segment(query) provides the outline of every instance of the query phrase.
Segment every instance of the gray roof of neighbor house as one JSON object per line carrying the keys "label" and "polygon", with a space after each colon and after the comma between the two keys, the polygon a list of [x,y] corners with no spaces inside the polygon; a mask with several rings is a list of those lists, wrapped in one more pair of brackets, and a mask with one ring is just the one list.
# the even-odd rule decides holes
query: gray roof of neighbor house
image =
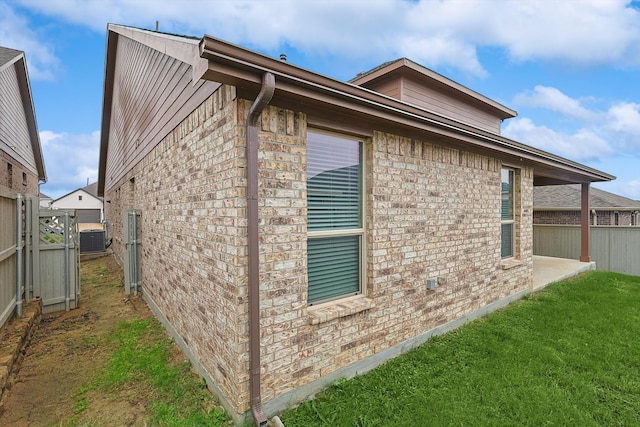
{"label": "gray roof of neighbor house", "polygon": [[27,124],[27,128],[35,163],[35,168],[37,172],[38,179],[43,182],[47,182],[46,170],[37,125],[34,106],[31,91],[25,55],[23,51],[0,46],[0,73],[6,70],[10,67],[14,66],[21,99],[23,103],[23,108]]}
{"label": "gray roof of neighbor house", "polygon": [[61,196],[54,200],[54,202],[56,202],[76,192],[81,191],[101,201],[104,199],[102,197],[97,195],[97,187],[98,189],[97,181],[93,183],[88,185],[84,187],[76,189]]}
{"label": "gray roof of neighbor house", "polygon": [[[534,210],[580,210],[581,202],[581,188],[579,184],[577,185],[566,185],[544,186],[534,187]],[[640,201],[631,199],[596,188],[592,187],[590,190],[590,206],[593,209],[608,210],[640,210]]]}
{"label": "gray roof of neighbor house", "polygon": [[88,193],[97,198],[100,198],[97,193],[98,185],[97,181],[95,182],[90,184],[82,188],[82,190],[86,191]]}
{"label": "gray roof of neighbor house", "polygon": [[0,46],[0,66],[4,65],[10,61],[14,60],[19,55],[23,54],[23,52],[18,50],[13,49]]}

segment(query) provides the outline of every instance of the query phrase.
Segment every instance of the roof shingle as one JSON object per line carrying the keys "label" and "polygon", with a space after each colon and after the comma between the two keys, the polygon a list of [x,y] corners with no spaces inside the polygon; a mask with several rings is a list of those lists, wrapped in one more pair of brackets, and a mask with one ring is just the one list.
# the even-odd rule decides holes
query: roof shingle
{"label": "roof shingle", "polygon": [[[542,210],[550,208],[555,209],[559,208],[580,209],[581,203],[581,189],[579,184],[571,185],[543,186],[534,186],[534,209]],[[590,189],[590,207],[608,210],[635,209],[640,209],[640,201],[634,200],[592,187]]]}

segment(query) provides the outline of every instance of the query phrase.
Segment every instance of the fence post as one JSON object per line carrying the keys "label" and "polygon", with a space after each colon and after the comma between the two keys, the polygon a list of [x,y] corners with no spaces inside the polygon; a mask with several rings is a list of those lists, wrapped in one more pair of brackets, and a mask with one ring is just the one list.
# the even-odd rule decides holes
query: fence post
{"label": "fence post", "polygon": [[24,260],[25,268],[24,288],[25,298],[27,301],[33,299],[33,284],[32,280],[33,274],[33,267],[31,251],[32,231],[33,228],[32,223],[31,209],[33,208],[33,204],[34,196],[29,196],[25,198],[24,205],[24,234],[25,248],[24,252],[25,262]]}
{"label": "fence post", "polygon": [[64,225],[63,229],[64,231],[64,274],[65,296],[65,311],[70,311],[70,294],[69,255],[69,215],[68,211],[65,211],[64,216]]}
{"label": "fence post", "polygon": [[133,264],[132,273],[132,280],[134,288],[134,295],[137,295],[138,289],[138,270],[137,243],[137,219],[136,212],[132,210],[131,214],[132,228],[132,266]]}
{"label": "fence post", "polygon": [[31,252],[32,276],[32,282],[33,286],[32,295],[34,297],[42,297],[41,275],[40,258],[40,240],[41,236],[40,225],[40,208],[38,203],[35,208],[32,205],[31,213]]}
{"label": "fence post", "polygon": [[23,265],[23,240],[22,233],[23,229],[22,216],[22,204],[23,198],[22,194],[18,194],[16,200],[16,310],[17,316],[22,316],[22,286],[24,266]]}

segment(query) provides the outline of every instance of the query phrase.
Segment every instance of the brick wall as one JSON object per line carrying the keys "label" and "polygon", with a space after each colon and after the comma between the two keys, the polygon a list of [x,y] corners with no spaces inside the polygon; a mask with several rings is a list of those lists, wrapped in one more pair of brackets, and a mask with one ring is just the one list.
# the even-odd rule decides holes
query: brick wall
{"label": "brick wall", "polygon": [[[264,403],[346,366],[531,286],[532,270],[532,170],[524,168],[518,174],[517,262],[506,265],[500,258],[500,162],[490,158],[381,132],[365,142],[366,281],[364,296],[310,308],[306,301],[306,115],[270,106],[262,113],[259,137],[260,296],[262,363],[262,394]],[[251,102],[235,98],[231,88],[223,86],[174,130],[121,181],[107,186],[105,210],[110,224],[114,250],[122,256],[122,210],[134,208],[142,210],[142,279],[144,292],[151,297],[202,364],[233,408],[240,414],[249,409],[249,373],[248,364],[245,142],[245,122]],[[435,291],[426,290],[426,279],[439,277],[445,280]]]}
{"label": "brick wall", "polygon": [[[39,194],[38,179],[37,175],[29,170],[11,156],[0,150],[0,184],[13,190],[18,193],[24,194],[37,195]],[[12,176],[8,176],[10,172]]]}
{"label": "brick wall", "polygon": [[[288,229],[261,228],[261,241],[276,242],[277,262],[263,264],[262,329],[264,352],[263,399],[267,401],[364,358],[375,354],[505,297],[530,287],[532,274],[532,170],[527,168],[519,172],[518,204],[522,213],[518,220],[518,256],[522,262],[506,270],[500,258],[500,164],[497,160],[375,131],[373,141],[366,141],[366,231],[367,257],[366,303],[359,299],[329,303],[318,309],[306,306],[306,274],[305,237],[297,224],[306,221],[288,195],[297,196],[299,192],[273,188],[287,185],[304,186],[306,177],[285,161],[273,164],[275,171],[261,170],[261,176],[280,173],[283,179],[267,186],[273,198],[265,196],[261,217],[266,225],[276,221],[287,225]],[[273,151],[265,143],[261,147],[263,159],[281,156],[286,151],[288,160],[305,162],[304,139],[302,145],[278,144]],[[447,282],[434,291],[426,290],[426,279],[443,277]],[[280,140],[280,135],[262,132],[261,141]],[[263,258],[272,251],[262,245]],[[286,253],[279,251],[279,247],[293,250]]]}
{"label": "brick wall", "polygon": [[122,239],[122,212],[133,208],[141,210],[142,234],[142,274],[143,292],[151,298],[183,339],[233,407],[242,414],[249,407],[246,287],[246,231],[243,121],[244,103],[235,100],[232,88],[223,86],[201,105],[170,133],[123,179],[109,187],[105,195],[106,216],[110,223],[114,251],[121,257],[125,254]]}

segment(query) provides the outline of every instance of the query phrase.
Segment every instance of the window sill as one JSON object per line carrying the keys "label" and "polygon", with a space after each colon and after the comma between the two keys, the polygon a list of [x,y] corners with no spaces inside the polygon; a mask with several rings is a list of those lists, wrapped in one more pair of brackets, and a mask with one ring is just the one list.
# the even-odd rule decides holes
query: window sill
{"label": "window sill", "polygon": [[503,270],[507,270],[523,265],[523,261],[518,259],[512,258],[508,259],[501,260],[501,265]]}
{"label": "window sill", "polygon": [[308,308],[308,321],[310,325],[316,325],[339,318],[355,314],[372,308],[376,305],[373,300],[361,295],[360,295],[329,302]]}

